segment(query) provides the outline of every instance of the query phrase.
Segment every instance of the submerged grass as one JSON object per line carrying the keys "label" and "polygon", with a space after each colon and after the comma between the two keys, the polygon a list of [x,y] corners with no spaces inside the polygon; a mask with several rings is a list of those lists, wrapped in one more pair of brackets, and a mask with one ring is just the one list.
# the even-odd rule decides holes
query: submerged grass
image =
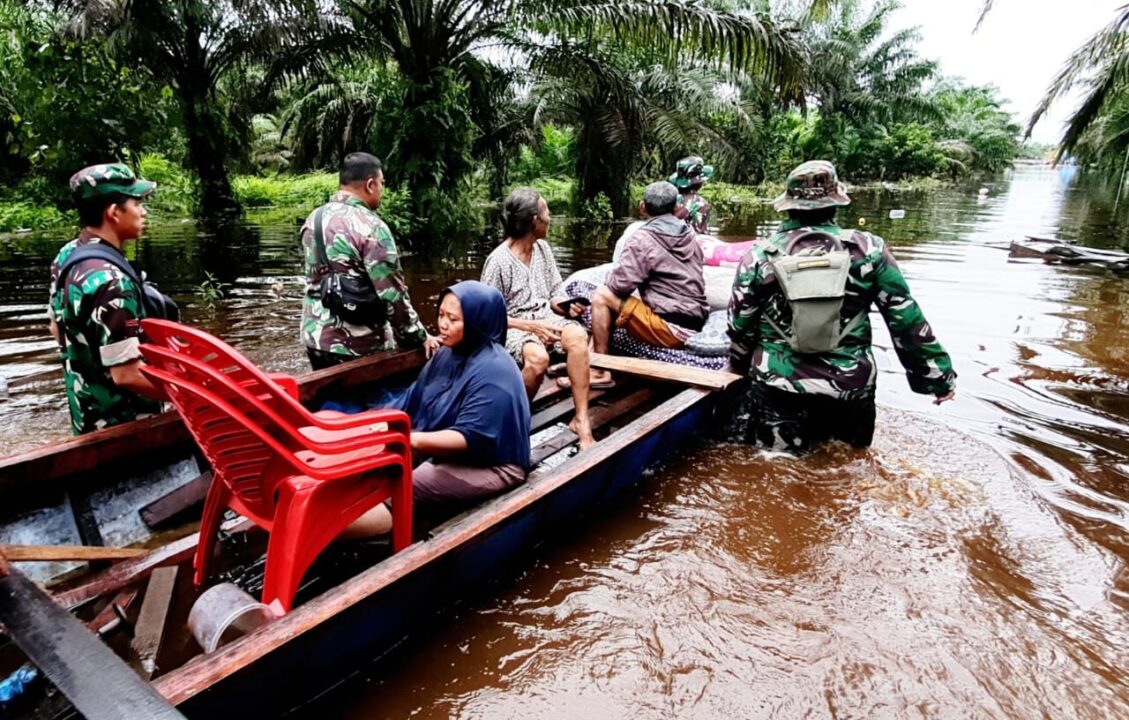
{"label": "submerged grass", "polygon": [[[251,217],[259,220],[273,215],[290,220],[324,203],[337,188],[337,173],[315,173],[306,175],[265,177],[253,176],[236,176],[232,182],[236,197]],[[158,190],[145,202],[155,221],[191,218],[198,208],[198,183],[180,169],[165,164],[163,158],[150,156],[140,161],[141,175],[158,183]],[[36,231],[76,225],[77,219],[73,211],[57,207],[52,203],[26,199],[33,189],[19,187],[0,192],[0,233]],[[411,211],[410,194],[405,191],[387,190],[379,210],[381,217],[399,234],[410,232],[418,222]]]}

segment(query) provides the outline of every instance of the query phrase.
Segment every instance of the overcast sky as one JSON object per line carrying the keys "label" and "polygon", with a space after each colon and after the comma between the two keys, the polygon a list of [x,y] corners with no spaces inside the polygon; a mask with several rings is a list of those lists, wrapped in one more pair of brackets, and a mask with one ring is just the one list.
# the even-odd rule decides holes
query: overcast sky
{"label": "overcast sky", "polygon": [[[918,25],[922,34],[921,55],[940,61],[944,75],[961,77],[973,84],[996,84],[1011,103],[1010,107],[1024,124],[1052,78],[1073,50],[1113,18],[1117,9],[1128,0],[995,0],[992,10],[978,32],[971,34],[984,0],[902,0],[903,7],[892,16],[892,25],[900,27]],[[1062,123],[1069,115],[1075,103],[1068,99],[1052,108],[1051,114],[1035,128],[1033,140],[1052,143],[1059,138]]]}

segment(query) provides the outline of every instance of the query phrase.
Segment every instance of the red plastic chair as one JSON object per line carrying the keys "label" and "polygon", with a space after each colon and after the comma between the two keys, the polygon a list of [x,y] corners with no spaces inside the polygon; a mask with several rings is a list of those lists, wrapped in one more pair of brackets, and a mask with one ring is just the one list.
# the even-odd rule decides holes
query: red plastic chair
{"label": "red plastic chair", "polygon": [[[391,452],[382,445],[332,454],[306,450],[295,453],[220,395],[171,372],[147,364],[141,372],[164,389],[214,469],[216,478],[228,489],[230,506],[270,532],[262,600],[268,604],[276,602],[288,612],[302,577],[319,553],[357,518],[386,499],[393,499],[393,551],[399,551],[411,543],[411,461],[402,453]],[[196,560],[197,582],[204,576],[216,534],[202,526]],[[209,508],[221,494],[209,492],[206,510],[221,513],[224,506]],[[246,392],[244,402],[254,401],[266,406]],[[227,379],[228,389],[240,387]]]}
{"label": "red plastic chair", "polygon": [[345,417],[335,423],[338,429],[328,430],[301,424],[318,418],[301,407],[302,412],[293,412],[293,405],[287,397],[268,393],[254,395],[249,387],[235,383],[232,377],[193,357],[154,344],[142,344],[139,349],[146,362],[216,393],[265,429],[290,450],[336,453],[365,449],[376,443],[393,446],[411,461],[410,432],[403,413],[382,409]]}
{"label": "red plastic chair", "polygon": [[[381,446],[402,455],[406,466],[411,467],[410,435],[404,434],[405,416],[397,411],[382,410],[366,413],[365,424],[348,431],[329,432],[292,425],[280,414],[269,396],[254,396],[220,372],[190,356],[151,344],[143,344],[141,348],[142,355],[149,364],[217,394],[299,458],[312,458],[319,455],[352,453],[359,457],[381,451]],[[260,525],[269,528],[270,521],[254,503],[248,503],[232,492],[231,482],[224,477],[221,469],[214,468],[215,476],[208,489],[201,521],[201,531],[194,564],[194,580],[198,587],[206,581],[218,531],[226,508],[230,507]],[[389,423],[401,431],[386,430]]]}
{"label": "red plastic chair", "polygon": [[[308,437],[324,441],[332,439],[337,433],[354,434],[362,432],[374,423],[389,422],[382,410],[372,411],[349,415],[333,411],[311,412],[298,401],[297,381],[286,375],[264,373],[244,356],[219,338],[187,325],[159,319],[142,319],[141,324],[142,330],[150,342],[200,361],[223,373],[255,395],[264,399],[291,424],[302,428]],[[393,425],[389,428],[410,436],[410,420],[402,425]],[[322,434],[320,430],[333,435]]]}

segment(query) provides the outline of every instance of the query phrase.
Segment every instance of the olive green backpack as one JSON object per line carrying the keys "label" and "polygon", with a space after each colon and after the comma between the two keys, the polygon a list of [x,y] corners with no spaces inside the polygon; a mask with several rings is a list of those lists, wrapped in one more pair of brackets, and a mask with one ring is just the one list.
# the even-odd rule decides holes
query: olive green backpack
{"label": "olive green backpack", "polygon": [[[774,271],[779,285],[792,311],[791,334],[787,333],[765,314],[764,319],[786,340],[795,352],[804,354],[828,352],[837,349],[842,341],[857,325],[866,314],[865,309],[840,328],[840,317],[851,260],[849,253],[843,246],[839,234],[818,230],[810,230],[793,237],[782,250],[773,245],[766,247],[765,254]],[[815,238],[824,239],[822,243],[796,250],[800,241],[809,241]]]}

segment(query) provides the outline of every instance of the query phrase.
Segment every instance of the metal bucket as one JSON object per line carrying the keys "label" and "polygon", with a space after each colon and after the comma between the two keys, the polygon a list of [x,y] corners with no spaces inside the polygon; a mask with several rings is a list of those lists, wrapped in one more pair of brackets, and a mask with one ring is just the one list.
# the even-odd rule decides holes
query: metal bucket
{"label": "metal bucket", "polygon": [[208,589],[196,600],[189,613],[188,624],[193,636],[206,653],[211,653],[221,646],[249,633],[277,617],[269,606],[260,602],[232,583],[222,583]]}

